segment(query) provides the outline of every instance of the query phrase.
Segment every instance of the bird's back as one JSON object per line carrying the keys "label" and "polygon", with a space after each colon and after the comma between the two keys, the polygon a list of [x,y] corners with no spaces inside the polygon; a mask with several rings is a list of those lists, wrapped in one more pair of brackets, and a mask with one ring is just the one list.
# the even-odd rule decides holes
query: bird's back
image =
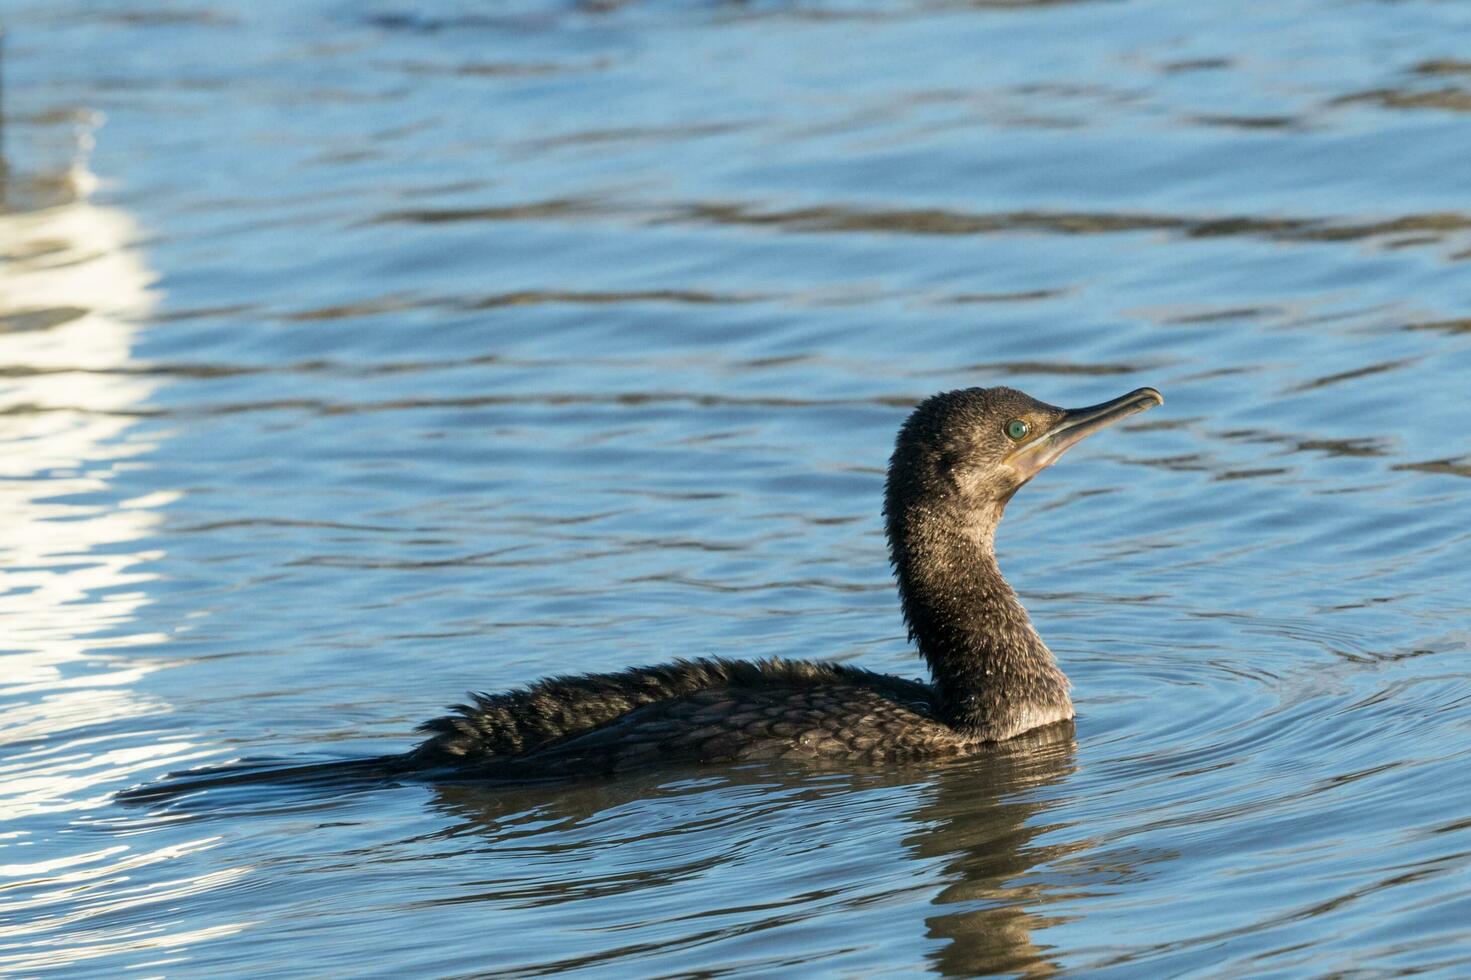
{"label": "bird's back", "polygon": [[612,673],[553,678],[507,693],[473,696],[473,702],[421,726],[431,737],[409,756],[415,769],[448,768],[463,776],[544,778],[617,772],[659,762],[724,762],[776,758],[809,759],[832,758],[879,761],[954,754],[965,747],[955,730],[935,719],[934,690],[928,685],[833,663],[778,660],[755,662],[702,659]]}

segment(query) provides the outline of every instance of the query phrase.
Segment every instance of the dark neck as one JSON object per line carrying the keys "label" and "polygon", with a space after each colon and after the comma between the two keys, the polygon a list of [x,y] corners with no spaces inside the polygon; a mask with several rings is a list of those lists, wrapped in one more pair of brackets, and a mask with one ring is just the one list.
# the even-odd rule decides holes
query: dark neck
{"label": "dark neck", "polygon": [[982,739],[1004,739],[1030,728],[1073,717],[1067,681],[997,565],[994,549],[995,521],[979,522],[932,511],[889,531],[906,621],[912,635],[929,666],[939,695],[942,719],[963,732]]}

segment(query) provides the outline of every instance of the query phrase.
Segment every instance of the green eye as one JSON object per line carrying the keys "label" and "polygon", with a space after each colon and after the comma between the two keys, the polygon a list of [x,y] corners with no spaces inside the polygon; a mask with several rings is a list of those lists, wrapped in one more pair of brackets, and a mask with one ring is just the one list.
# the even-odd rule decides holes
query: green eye
{"label": "green eye", "polygon": [[1007,423],[1006,428],[1007,435],[1012,439],[1018,441],[1026,437],[1030,429],[1028,423],[1023,420],[1015,419]]}

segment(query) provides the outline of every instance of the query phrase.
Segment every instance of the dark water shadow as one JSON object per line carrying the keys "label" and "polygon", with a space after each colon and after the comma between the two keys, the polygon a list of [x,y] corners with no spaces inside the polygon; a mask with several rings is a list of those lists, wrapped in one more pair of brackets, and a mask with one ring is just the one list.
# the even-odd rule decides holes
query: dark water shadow
{"label": "dark water shadow", "polygon": [[[797,770],[764,764],[733,769],[646,773],[612,780],[540,786],[496,786],[472,783],[435,785],[430,805],[450,819],[440,838],[487,837],[498,847],[518,838],[522,844],[551,824],[562,840],[596,834],[600,815],[644,801],[689,795],[692,779],[699,790],[748,788],[765,790],[781,809],[830,806],[858,793],[883,787],[913,790],[913,809],[901,816],[915,830],[903,838],[906,856],[916,864],[916,880],[934,879],[938,860],[940,883],[931,900],[935,910],[924,919],[925,937],[940,943],[927,954],[931,969],[941,976],[972,976],[999,973],[1041,975],[1062,969],[1031,936],[1050,921],[1043,912],[1054,894],[1027,878],[1037,866],[1087,847],[1086,843],[1041,843],[1036,839],[1050,828],[1041,818],[1049,806],[1044,790],[1065,780],[1076,769],[1074,729],[1069,723],[1026,735],[957,763],[901,770],[835,770],[805,766]],[[686,865],[641,870],[618,882],[590,882],[581,878],[542,881],[535,899],[540,906],[585,899],[589,892],[669,884],[731,859],[720,846],[699,846]],[[524,970],[529,974],[607,964],[640,951],[623,947],[573,956]],[[690,930],[690,941],[710,942],[754,928],[745,914],[735,924]],[[686,827],[662,824],[622,842],[628,846],[649,845],[689,831]],[[763,915],[785,921],[825,913],[813,907],[763,908]],[[491,902],[499,897],[493,887],[483,893],[455,897],[453,902]]]}

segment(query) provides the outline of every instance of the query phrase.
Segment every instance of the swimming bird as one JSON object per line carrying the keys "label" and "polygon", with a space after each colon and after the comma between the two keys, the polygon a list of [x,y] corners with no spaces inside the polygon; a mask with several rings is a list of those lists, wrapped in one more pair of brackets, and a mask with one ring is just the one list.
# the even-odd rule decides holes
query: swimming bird
{"label": "swimming bird", "polygon": [[[933,678],[927,684],[831,661],[692,659],[613,672],[554,677],[510,692],[472,695],[469,702],[421,726],[427,740],[404,755],[283,770],[281,776],[413,775],[431,778],[525,780],[606,774],[672,762],[726,763],[762,759],[826,760],[880,763],[957,756],[1075,716],[1067,680],[998,567],[993,540],[1005,507],[1017,491],[1079,441],[1164,399],[1148,386],[1097,405],[1067,411],[1010,388],[964,388],[934,395],[917,406],[900,428],[888,467],[884,501],[885,527],[905,623]],[[247,769],[205,783],[232,782],[264,774]]]}
{"label": "swimming bird", "polygon": [[1083,438],[1164,400],[1154,388],[1141,388],[1099,405],[1070,411],[1046,404],[1012,388],[967,388],[938,394],[916,407],[899,431],[887,473],[884,508],[889,549],[908,632],[931,671],[929,684],[827,661],[695,659],[610,673],[557,677],[508,693],[473,696],[470,703],[421,727],[430,737],[404,759],[410,769],[511,776],[520,772],[549,775],[614,772],[662,761],[730,762],[771,758],[889,761],[958,755],[1075,716],[1067,680],[998,567],[993,539],[1005,507],[1016,491]]}

